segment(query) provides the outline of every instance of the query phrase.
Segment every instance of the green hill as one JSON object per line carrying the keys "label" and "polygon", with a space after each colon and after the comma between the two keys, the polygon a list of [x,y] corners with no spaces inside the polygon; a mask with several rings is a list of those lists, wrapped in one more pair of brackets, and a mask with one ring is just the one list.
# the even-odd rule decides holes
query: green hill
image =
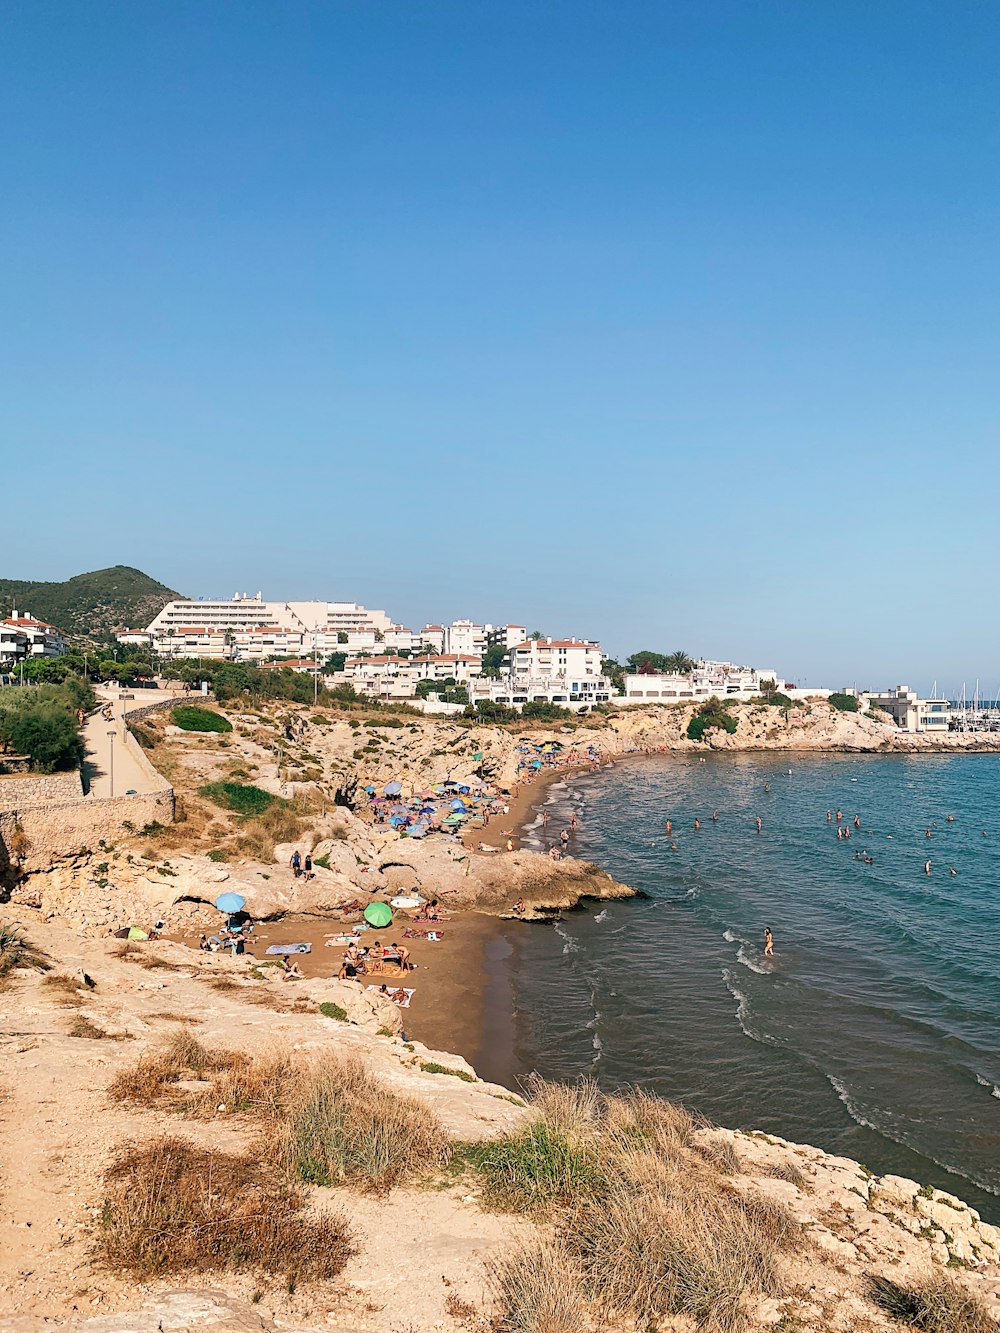
{"label": "green hill", "polygon": [[28,613],[52,624],[69,634],[101,637],[112,629],[121,627],[144,628],[167,602],[181,595],[136,569],[124,566],[81,574],[61,582],[0,579],[0,616],[8,616],[15,602],[19,612]]}

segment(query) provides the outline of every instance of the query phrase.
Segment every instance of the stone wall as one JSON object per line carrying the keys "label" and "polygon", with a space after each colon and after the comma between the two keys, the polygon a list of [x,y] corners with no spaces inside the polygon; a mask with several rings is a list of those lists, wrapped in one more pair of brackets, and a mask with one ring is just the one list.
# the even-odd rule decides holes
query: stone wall
{"label": "stone wall", "polygon": [[[174,821],[175,807],[174,791],[166,779],[154,768],[131,733],[126,733],[125,744],[146,773],[153,791],[107,798],[84,795],[80,772],[46,775],[0,776],[0,884],[20,872],[47,868],[56,857],[77,853],[83,847],[95,849],[100,841],[113,842],[153,823],[168,824]],[[130,720],[171,704],[161,701],[129,714]]]}
{"label": "stone wall", "polygon": [[0,879],[13,867],[23,871],[44,869],[57,857],[76,853],[83,847],[95,849],[100,841],[114,842],[152,823],[170,824],[174,817],[174,792],[169,786],[164,791],[111,798],[82,797],[72,801],[49,801],[43,804],[0,811]]}
{"label": "stone wall", "polygon": [[83,798],[83,789],[79,770],[69,772],[46,774],[12,775],[0,775],[0,812],[50,801],[67,801]]}

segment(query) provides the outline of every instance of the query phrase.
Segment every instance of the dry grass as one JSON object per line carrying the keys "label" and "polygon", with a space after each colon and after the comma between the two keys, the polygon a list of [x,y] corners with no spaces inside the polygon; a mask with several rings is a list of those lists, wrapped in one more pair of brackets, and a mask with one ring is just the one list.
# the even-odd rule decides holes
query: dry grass
{"label": "dry grass", "polygon": [[142,951],[137,944],[131,941],[123,941],[112,948],[111,953],[113,957],[122,960],[130,960],[135,959],[141,956]]}
{"label": "dry grass", "polygon": [[563,1247],[552,1240],[533,1243],[525,1242],[487,1265],[488,1282],[500,1313],[493,1326],[499,1333],[583,1333],[595,1327],[590,1310],[580,1288],[579,1273]]}
{"label": "dry grass", "polygon": [[273,1009],[280,1012],[287,1009],[283,995],[266,985],[242,984],[227,976],[218,976],[208,983],[212,989],[221,994],[225,994],[242,1001]]}
{"label": "dry grass", "polygon": [[292,1171],[304,1181],[324,1185],[343,1183],[381,1194],[408,1179],[432,1171],[449,1161],[451,1146],[436,1116],[425,1104],[399,1093],[373,1078],[359,1061],[330,1057],[315,1065],[297,1087],[289,1109],[286,1152]]}
{"label": "dry grass", "polygon": [[58,998],[63,1006],[78,1006],[84,1003],[85,998],[81,991],[81,983],[77,978],[64,973],[49,973],[43,979],[43,985],[59,993]]}
{"label": "dry grass", "polygon": [[[546,1250],[544,1262],[524,1253],[498,1267],[495,1285],[505,1328],[535,1330],[585,1326],[579,1305],[586,1300],[590,1321],[603,1328],[609,1320],[635,1321],[644,1328],[669,1315],[687,1315],[706,1333],[736,1333],[748,1327],[748,1310],[755,1297],[779,1292],[778,1265],[781,1252],[794,1244],[800,1230],[787,1211],[758,1194],[738,1192],[725,1176],[734,1170],[735,1154],[697,1136],[695,1120],[684,1110],[638,1091],[607,1098],[587,1083],[561,1089],[537,1083],[530,1088],[536,1119],[517,1134],[465,1149],[481,1176],[484,1201],[491,1206],[550,1217],[555,1224],[556,1247]],[[564,1293],[575,1302],[563,1316]]]}
{"label": "dry grass", "polygon": [[50,965],[44,954],[30,943],[18,927],[0,924],[0,990],[9,983],[14,970],[20,968],[31,968],[45,973]]}
{"label": "dry grass", "polygon": [[886,1277],[871,1277],[868,1282],[868,1293],[873,1302],[888,1314],[922,1333],[997,1333],[1000,1326],[989,1314],[979,1298],[963,1286],[947,1278],[936,1279],[908,1288]]}
{"label": "dry grass", "polygon": [[168,1101],[176,1105],[183,1103],[186,1097],[175,1085],[184,1077],[200,1078],[230,1069],[235,1062],[246,1058],[229,1051],[210,1052],[188,1032],[179,1032],[162,1045],[142,1056],[136,1065],[119,1073],[109,1085],[108,1094],[113,1100],[151,1107],[159,1106]]}
{"label": "dry grass", "polygon": [[181,1138],[165,1137],[148,1144],[133,1144],[122,1151],[105,1176],[106,1190],[97,1245],[99,1258],[110,1268],[125,1271],[142,1280],[171,1273],[213,1270],[251,1270],[297,1278],[331,1278],[340,1272],[353,1252],[346,1223],[338,1214],[306,1215],[304,1194],[276,1177],[252,1155],[234,1156],[199,1148]]}

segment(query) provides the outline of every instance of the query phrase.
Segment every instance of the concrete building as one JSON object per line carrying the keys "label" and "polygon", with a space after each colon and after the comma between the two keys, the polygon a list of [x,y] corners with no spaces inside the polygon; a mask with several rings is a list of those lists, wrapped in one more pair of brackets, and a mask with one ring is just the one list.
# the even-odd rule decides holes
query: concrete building
{"label": "concrete building", "polygon": [[858,697],[864,707],[875,707],[892,717],[899,729],[913,732],[946,732],[959,715],[946,700],[920,698],[910,687],[901,684],[881,692],[861,692]]}
{"label": "concrete building", "polygon": [[520,625],[512,625],[496,626],[486,625],[486,641],[487,647],[499,646],[508,651],[526,641],[528,637],[526,626]]}
{"label": "concrete building", "polygon": [[382,632],[391,627],[392,621],[384,611],[368,609],[356,603],[320,601],[266,601],[258,594],[236,593],[231,599],[177,600],[169,602],[151,622],[147,630],[154,634],[183,626],[202,625],[209,629],[236,631],[272,627],[299,631],[303,633],[318,632],[332,633],[365,630]]}
{"label": "concrete building", "polygon": [[429,651],[441,653],[444,649],[444,637],[445,631],[443,625],[429,624],[424,626],[420,633],[421,644]]}
{"label": "concrete building", "polygon": [[544,638],[537,640],[529,639],[511,647],[511,675],[516,678],[578,680],[601,676],[602,648],[597,642],[574,639],[560,640]]}
{"label": "concrete building", "polygon": [[[713,660],[702,660],[697,663],[690,674],[628,674],[625,678],[625,695],[617,702],[626,703],[703,701],[713,697],[745,700],[761,694],[761,681],[773,680],[778,690],[786,694],[791,687],[772,669],[764,669]],[[824,694],[830,691],[817,690],[810,693]]]}
{"label": "concrete building", "polygon": [[459,654],[476,656],[481,658],[487,647],[486,626],[462,619],[454,621],[443,630],[442,652],[446,654]]}
{"label": "concrete building", "polygon": [[234,647],[231,635],[220,629],[204,626],[194,626],[180,625],[154,634],[152,644],[154,653],[163,658],[178,658],[183,657],[228,660],[233,659]]}

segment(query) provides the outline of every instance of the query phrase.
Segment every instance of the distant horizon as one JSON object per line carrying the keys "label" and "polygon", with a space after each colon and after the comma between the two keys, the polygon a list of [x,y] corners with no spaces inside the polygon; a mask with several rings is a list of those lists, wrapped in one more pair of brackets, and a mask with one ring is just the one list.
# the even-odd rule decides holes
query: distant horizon
{"label": "distant horizon", "polygon": [[[942,678],[906,677],[866,680],[856,674],[846,679],[820,679],[822,671],[812,680],[785,669],[785,663],[772,657],[757,660],[726,651],[705,652],[690,644],[652,641],[652,631],[639,630],[637,642],[615,649],[606,637],[586,626],[559,625],[553,628],[530,617],[477,618],[475,606],[452,615],[397,617],[393,605],[381,605],[360,595],[334,596],[318,591],[285,593],[269,591],[268,585],[255,583],[251,586],[238,585],[228,592],[215,591],[195,594],[180,592],[181,600],[199,601],[230,600],[235,593],[253,597],[260,591],[263,601],[334,601],[353,602],[370,609],[384,610],[397,623],[417,632],[429,624],[448,624],[457,619],[470,619],[477,623],[525,625],[529,635],[538,628],[547,637],[574,637],[599,641],[606,656],[622,662],[631,654],[646,651],[667,653],[684,650],[694,657],[774,670],[785,679],[801,688],[879,690],[904,685],[917,690],[921,697],[931,697],[936,684],[937,696],[955,700],[960,699],[963,683],[969,698],[973,696],[977,677],[971,676],[949,686],[942,685]],[[76,571],[75,575],[30,578],[4,574],[0,577],[21,582],[64,582],[73,577],[119,567],[134,569],[168,588],[176,588],[174,584],[138,564],[118,560],[100,569]],[[1000,674],[998,670],[997,682],[992,685],[983,677],[979,677],[980,695],[992,700],[1000,698]],[[129,626],[133,629],[145,629],[145,626]]]}

